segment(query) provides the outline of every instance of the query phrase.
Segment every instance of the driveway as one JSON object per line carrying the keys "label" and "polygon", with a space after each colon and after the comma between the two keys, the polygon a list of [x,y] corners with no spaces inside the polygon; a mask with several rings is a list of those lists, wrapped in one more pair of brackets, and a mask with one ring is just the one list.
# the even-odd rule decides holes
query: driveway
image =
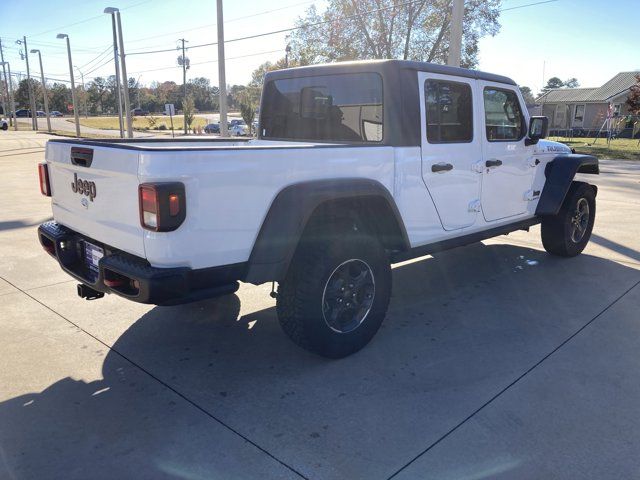
{"label": "driveway", "polygon": [[544,478],[601,479],[638,478],[640,469],[640,163],[603,161],[601,176],[587,178],[599,185],[598,212],[593,238],[583,255],[572,259],[553,258],[543,251],[537,228],[397,265],[393,269],[394,292],[386,322],[369,347],[339,362],[318,358],[294,346],[279,329],[269,285],[243,285],[237,294],[173,308],[132,304],[113,295],[91,303],[76,296],[74,283],[38,245],[36,226],[51,217],[49,201],[38,193],[36,163],[42,160],[45,135],[1,133],[0,154],[5,186],[0,192],[0,415],[0,478],[274,479],[289,478],[336,479],[540,479]]}

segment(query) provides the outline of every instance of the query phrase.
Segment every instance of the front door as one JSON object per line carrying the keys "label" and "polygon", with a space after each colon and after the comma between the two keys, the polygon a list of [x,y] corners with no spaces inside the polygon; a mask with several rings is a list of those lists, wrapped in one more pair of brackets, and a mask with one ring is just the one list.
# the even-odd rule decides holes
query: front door
{"label": "front door", "polygon": [[481,137],[478,125],[478,109],[473,107],[476,100],[476,80],[421,72],[419,78],[422,107],[422,176],[445,230],[454,230],[473,225],[479,212],[480,174],[474,170],[475,164],[481,160]]}
{"label": "front door", "polygon": [[515,87],[483,81],[478,83],[482,95],[483,123],[483,143],[482,208],[485,221],[494,221],[518,215],[527,212],[528,202],[536,195],[530,191],[534,176],[534,165],[532,156],[534,147],[525,145],[525,138],[527,131],[527,125],[521,101]]}

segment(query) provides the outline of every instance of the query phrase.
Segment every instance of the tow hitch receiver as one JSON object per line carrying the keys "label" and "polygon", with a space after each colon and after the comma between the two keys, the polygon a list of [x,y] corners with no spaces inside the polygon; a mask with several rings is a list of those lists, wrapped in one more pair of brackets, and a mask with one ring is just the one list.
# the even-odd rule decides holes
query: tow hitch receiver
{"label": "tow hitch receiver", "polygon": [[104,297],[104,293],[97,291],[86,285],[82,284],[77,284],[77,292],[80,297],[88,300],[92,300],[99,299]]}

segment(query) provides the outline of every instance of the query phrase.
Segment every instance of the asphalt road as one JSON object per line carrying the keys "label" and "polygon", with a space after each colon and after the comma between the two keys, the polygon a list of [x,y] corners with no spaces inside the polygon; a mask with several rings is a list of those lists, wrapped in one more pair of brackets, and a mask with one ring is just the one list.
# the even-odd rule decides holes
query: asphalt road
{"label": "asphalt road", "polygon": [[336,479],[628,479],[640,476],[640,163],[605,161],[599,178],[598,213],[593,239],[583,255],[573,259],[553,258],[542,251],[538,228],[394,266],[394,296],[384,325],[370,345],[355,356],[331,362],[299,350],[280,332],[268,286],[243,285],[237,295],[178,307],[156,307],[133,304],[114,296],[90,303],[76,297],[75,285],[39,247],[35,227],[51,217],[49,201],[38,192],[36,163],[43,158],[45,135],[0,132],[0,163],[4,184],[0,195],[0,478],[272,479],[291,478]]}

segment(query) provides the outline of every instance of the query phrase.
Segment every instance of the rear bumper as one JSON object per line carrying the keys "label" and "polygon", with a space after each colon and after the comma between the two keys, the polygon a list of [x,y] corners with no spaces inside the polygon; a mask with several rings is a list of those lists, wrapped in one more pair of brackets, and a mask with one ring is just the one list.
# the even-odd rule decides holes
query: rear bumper
{"label": "rear bumper", "polygon": [[[162,305],[175,305],[234,293],[239,287],[238,281],[245,273],[245,264],[235,264],[195,270],[186,267],[168,268],[152,267],[146,260],[115,249],[107,245],[84,236],[55,222],[47,222],[38,227],[38,238],[45,251],[58,260],[62,269],[78,281],[99,292],[116,294],[139,303]],[[104,249],[104,256],[99,260],[97,271],[89,268],[85,261],[85,241]]]}

